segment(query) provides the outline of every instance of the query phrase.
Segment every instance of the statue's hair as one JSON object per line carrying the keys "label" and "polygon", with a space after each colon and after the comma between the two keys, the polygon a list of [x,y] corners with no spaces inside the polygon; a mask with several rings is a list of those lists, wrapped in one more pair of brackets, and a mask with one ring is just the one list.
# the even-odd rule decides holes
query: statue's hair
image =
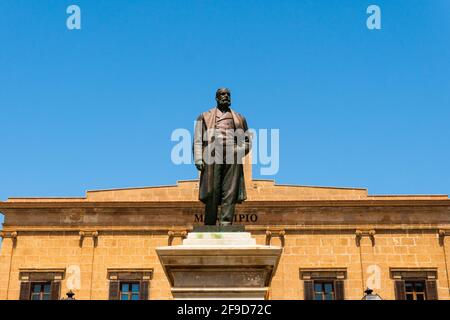
{"label": "statue's hair", "polygon": [[219,92],[225,90],[229,92],[231,95],[231,93],[230,89],[226,88],[227,87],[223,87],[218,89],[217,88],[216,94],[216,98],[218,96]]}

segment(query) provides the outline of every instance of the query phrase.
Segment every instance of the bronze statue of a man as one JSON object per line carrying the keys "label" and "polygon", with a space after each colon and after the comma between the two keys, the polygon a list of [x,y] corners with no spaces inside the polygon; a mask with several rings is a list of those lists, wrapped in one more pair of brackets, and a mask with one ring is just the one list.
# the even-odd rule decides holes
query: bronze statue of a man
{"label": "bronze statue of a man", "polygon": [[246,200],[246,193],[244,181],[244,174],[242,160],[248,153],[250,149],[250,137],[246,120],[243,116],[231,109],[231,94],[228,88],[219,88],[216,93],[217,106],[203,113],[197,118],[194,137],[194,157],[195,165],[200,172],[199,200],[205,203],[205,225],[216,225],[219,205],[221,208],[221,213],[219,219],[219,225],[232,225],[235,209],[235,204]]}

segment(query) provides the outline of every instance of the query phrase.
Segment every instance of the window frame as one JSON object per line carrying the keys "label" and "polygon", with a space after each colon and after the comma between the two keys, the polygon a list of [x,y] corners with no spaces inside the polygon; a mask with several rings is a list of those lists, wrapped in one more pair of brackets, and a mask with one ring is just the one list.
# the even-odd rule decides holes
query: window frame
{"label": "window frame", "polygon": [[[109,281],[109,300],[121,300],[122,292],[122,284],[131,283],[139,284],[139,290],[138,292],[139,296],[139,300],[149,300],[149,295],[150,281],[153,275],[153,269],[107,269],[107,277]],[[131,298],[132,294],[130,290]]]}
{"label": "window frame", "polygon": [[300,278],[304,283],[304,300],[316,300],[315,283],[332,283],[332,294],[333,300],[345,300],[345,280],[347,277],[347,273],[346,268],[312,268],[304,269],[300,268]]}
{"label": "window frame", "polygon": [[415,283],[422,282],[423,284],[423,292],[425,300],[438,300],[437,279],[437,268],[390,268],[390,275],[394,282],[394,291],[396,300],[407,300],[407,295],[412,293],[414,300],[417,298],[417,292],[413,291],[406,291],[406,286],[407,282],[411,282]]}
{"label": "window frame", "polygon": [[[30,295],[30,300],[51,300],[51,289],[52,281],[33,281],[35,282],[31,282]],[[36,294],[34,291],[34,287],[39,285],[41,286],[41,290],[37,294],[39,298],[40,299],[33,299],[33,295],[34,297]],[[45,293],[45,286],[48,285],[48,291],[49,292]],[[43,296],[47,294],[49,299],[43,299]]]}
{"label": "window frame", "polygon": [[[335,300],[336,296],[335,291],[335,280],[333,279],[328,280],[326,279],[322,279],[320,280],[314,280],[313,284],[314,300],[317,301],[327,301],[330,299],[325,298],[327,294],[326,295],[325,287],[326,283],[331,285],[331,298],[330,300]],[[316,285],[320,284],[322,291],[316,291]],[[316,298],[319,293],[321,295],[321,299],[316,299]]]}
{"label": "window frame", "polygon": [[[423,295],[423,299],[421,300],[427,300],[426,280],[424,279],[405,279],[405,299],[408,300],[408,295],[411,294],[413,298],[412,300],[414,301],[418,301],[420,299],[417,299],[417,293],[421,293]],[[414,285],[418,283],[421,283],[423,288],[423,291],[420,292],[415,290],[416,286]],[[413,291],[407,291],[407,284],[410,283],[411,283],[413,288]]]}
{"label": "window frame", "polygon": [[[142,285],[140,281],[120,281],[119,284],[119,299],[122,301],[133,301],[132,297],[136,294],[138,295],[138,299],[136,300],[142,300],[141,297],[141,285]],[[122,289],[123,284],[124,285],[128,285],[129,287],[129,291],[124,292]],[[132,289],[133,285],[138,285],[138,289],[135,293]],[[125,295],[129,298],[127,299],[122,299],[122,296]]]}
{"label": "window frame", "polygon": [[[65,276],[65,269],[19,269],[19,275],[20,285],[19,300],[32,300],[32,292],[34,285],[46,283],[50,284],[49,300],[59,300],[61,293],[61,283]],[[38,301],[43,299],[39,299]]]}

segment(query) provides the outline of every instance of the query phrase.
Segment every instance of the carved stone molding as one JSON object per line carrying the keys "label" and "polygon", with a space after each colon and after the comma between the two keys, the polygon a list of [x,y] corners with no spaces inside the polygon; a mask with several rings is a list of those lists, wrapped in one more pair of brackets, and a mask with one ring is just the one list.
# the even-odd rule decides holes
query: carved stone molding
{"label": "carved stone molding", "polygon": [[285,235],[286,233],[284,229],[267,229],[266,232],[265,244],[270,246],[272,237],[279,237],[281,242],[282,247],[284,247],[285,243]]}
{"label": "carved stone molding", "polygon": [[185,230],[172,230],[168,231],[168,246],[172,246],[173,239],[177,237],[184,239],[187,237],[187,231]]}
{"label": "carved stone molding", "polygon": [[313,280],[330,279],[343,280],[347,278],[347,272],[346,268],[301,268],[299,269],[300,275],[300,279],[305,280]]}
{"label": "carved stone molding", "polygon": [[134,268],[128,269],[118,269],[108,268],[107,271],[107,276],[108,280],[129,281],[136,280],[143,281],[147,281],[152,279],[153,273],[153,268],[147,269],[138,268],[132,269]]}
{"label": "carved stone molding", "polygon": [[21,269],[19,271],[19,280],[22,281],[60,281],[64,279],[65,273],[65,268],[59,269],[52,268],[48,269],[41,269],[37,268],[27,269]]}
{"label": "carved stone molding", "polygon": [[371,241],[372,246],[375,246],[375,237],[376,231],[373,229],[369,229],[371,230],[356,230],[355,234],[356,238],[356,244],[359,248],[361,241],[361,239],[366,236],[367,238],[368,236]]}
{"label": "carved stone molding", "polygon": [[14,240],[16,240],[18,233],[15,231],[1,231],[0,233],[0,237],[3,238],[10,238]]}
{"label": "carved stone molding", "polygon": [[94,230],[80,230],[79,233],[80,238],[79,243],[80,247],[82,247],[84,239],[87,237],[92,237],[94,246],[95,248],[97,245],[98,235],[99,235],[98,231]]}
{"label": "carved stone molding", "polygon": [[15,247],[17,242],[17,240],[18,232],[14,231],[0,231],[0,236],[2,239],[9,238],[12,240],[13,247]]}
{"label": "carved stone molding", "polygon": [[439,243],[442,247],[444,244],[445,237],[450,235],[450,230],[448,229],[439,229],[438,231],[439,239]]}
{"label": "carved stone molding", "polygon": [[395,280],[414,279],[421,278],[434,280],[432,279],[437,279],[437,269],[435,268],[390,268],[390,277]]}

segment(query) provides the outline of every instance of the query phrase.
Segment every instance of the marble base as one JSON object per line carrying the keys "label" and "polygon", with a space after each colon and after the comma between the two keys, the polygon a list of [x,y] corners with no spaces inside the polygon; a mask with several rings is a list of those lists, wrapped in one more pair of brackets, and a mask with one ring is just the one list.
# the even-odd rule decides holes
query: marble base
{"label": "marble base", "polygon": [[202,225],[200,226],[195,226],[194,225],[192,233],[207,232],[215,232],[213,233],[222,232],[244,232],[245,230],[245,226],[243,225],[229,225],[225,226],[215,225]]}
{"label": "marble base", "polygon": [[247,232],[190,232],[182,245],[155,248],[166,275],[170,283],[174,299],[265,299],[273,276],[276,270],[282,251],[281,247],[273,246],[257,245],[255,239]]}
{"label": "marble base", "polygon": [[218,245],[225,246],[256,246],[256,239],[252,238],[250,233],[246,232],[220,232],[216,233],[212,232],[192,232],[188,234],[187,238],[183,240],[183,246],[214,246]]}

